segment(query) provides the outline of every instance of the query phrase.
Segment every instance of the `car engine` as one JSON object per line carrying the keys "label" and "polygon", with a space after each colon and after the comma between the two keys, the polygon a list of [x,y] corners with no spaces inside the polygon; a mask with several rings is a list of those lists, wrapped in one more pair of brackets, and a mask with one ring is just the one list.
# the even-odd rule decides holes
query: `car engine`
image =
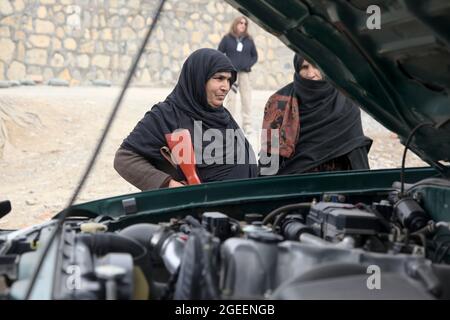
{"label": "car engine", "polygon": [[[33,292],[33,298],[44,299],[232,299],[450,299],[450,231],[448,222],[438,221],[430,215],[427,194],[439,187],[437,181],[426,181],[413,187],[403,196],[396,190],[379,195],[373,194],[363,202],[349,194],[327,194],[279,206],[267,214],[247,212],[238,219],[224,212],[204,210],[201,214],[186,215],[158,223],[134,223],[119,230],[108,231],[108,220],[71,217],[65,222],[60,238],[52,245]],[[54,220],[42,225],[1,235],[0,287],[3,298],[22,299],[35,262],[40,253],[40,245],[49,235],[54,225]]]}

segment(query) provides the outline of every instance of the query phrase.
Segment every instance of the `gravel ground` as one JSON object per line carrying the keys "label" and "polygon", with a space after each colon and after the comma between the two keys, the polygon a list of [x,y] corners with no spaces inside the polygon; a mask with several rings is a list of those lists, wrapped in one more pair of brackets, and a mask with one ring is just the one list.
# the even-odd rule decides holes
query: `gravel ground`
{"label": "gravel ground", "polygon": [[[0,228],[20,228],[46,220],[56,214],[66,205],[86,166],[109,115],[110,111],[119,92],[119,88],[78,87],[68,88],[40,86],[3,89],[0,93],[0,104],[12,106],[19,111],[35,113],[40,118],[40,124],[30,127],[23,127],[7,123],[8,132],[10,139],[5,148],[3,157],[0,161],[0,200],[7,199],[11,200],[13,209],[11,213],[0,220]],[[147,110],[155,103],[165,98],[171,89],[130,88],[103,147],[97,162],[77,202],[82,202],[139,191],[121,178],[112,167],[113,156],[118,146]],[[396,136],[363,113],[363,124],[366,135],[375,140],[369,156],[372,169],[400,167],[403,149]],[[256,132],[260,126],[264,105],[271,91],[253,91],[254,128]],[[408,153],[407,166],[421,166],[425,164],[412,153]],[[257,151],[258,140],[256,134],[249,139]]]}

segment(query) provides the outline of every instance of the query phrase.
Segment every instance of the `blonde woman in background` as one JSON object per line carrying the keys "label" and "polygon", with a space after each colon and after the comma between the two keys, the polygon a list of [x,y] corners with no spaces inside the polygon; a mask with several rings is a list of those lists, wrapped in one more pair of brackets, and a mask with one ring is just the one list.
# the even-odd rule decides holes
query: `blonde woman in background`
{"label": "blonde woman in background", "polygon": [[257,61],[258,57],[256,48],[253,40],[248,31],[249,20],[244,16],[239,16],[232,22],[229,33],[223,37],[219,45],[218,50],[224,53],[231,61],[235,68],[238,72],[237,76],[237,80],[229,92],[225,105],[236,119],[236,98],[238,89],[241,97],[242,127],[247,135],[251,134],[252,130],[251,115],[251,89],[249,76],[252,67]]}

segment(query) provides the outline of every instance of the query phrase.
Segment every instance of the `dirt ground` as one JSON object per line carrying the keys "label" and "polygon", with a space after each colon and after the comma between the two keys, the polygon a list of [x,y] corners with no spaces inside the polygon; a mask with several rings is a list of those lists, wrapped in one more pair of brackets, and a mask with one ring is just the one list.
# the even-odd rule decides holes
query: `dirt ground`
{"label": "dirt ground", "polygon": [[[35,113],[39,118],[41,123],[34,126],[22,127],[8,122],[7,127],[10,141],[5,147],[3,156],[0,160],[0,200],[9,199],[13,208],[12,212],[0,220],[0,229],[19,228],[41,222],[53,216],[66,206],[85,169],[119,92],[120,88],[79,87],[67,88],[38,86],[3,89],[0,92],[0,104],[12,106],[19,111]],[[93,170],[77,201],[79,203],[139,191],[120,177],[112,167],[114,153],[122,141],[133,128],[136,123],[153,104],[163,99],[169,93],[169,89],[131,88],[128,92]],[[363,113],[363,124],[366,135],[375,140],[369,155],[371,169],[400,167],[403,149],[396,136],[385,129],[367,115]],[[253,111],[255,132],[259,128],[264,104],[271,93],[270,91],[253,91]],[[412,153],[408,153],[407,166],[421,166],[425,164]],[[256,134],[250,139],[255,148],[258,143]]]}

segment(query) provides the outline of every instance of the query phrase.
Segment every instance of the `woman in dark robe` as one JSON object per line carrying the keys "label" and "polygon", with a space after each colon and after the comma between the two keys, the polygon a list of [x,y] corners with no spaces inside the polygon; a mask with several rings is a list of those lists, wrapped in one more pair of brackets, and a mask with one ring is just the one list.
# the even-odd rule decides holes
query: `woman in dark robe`
{"label": "woman in dark robe", "polygon": [[[327,81],[323,79],[321,71],[297,54],[294,58],[295,73],[293,82],[282,88],[270,97],[265,107],[263,125],[262,146],[261,151],[272,156],[279,155],[279,168],[276,174],[281,175],[313,172],[369,169],[368,154],[373,140],[364,136],[359,107],[335,88]],[[270,138],[273,129],[278,130],[278,141],[272,145]],[[260,163],[261,174],[264,174],[264,166]]]}
{"label": "woman in dark robe", "polygon": [[[123,178],[138,188],[142,190],[182,186],[185,178],[179,166],[173,166],[161,150],[167,146],[166,134],[170,134],[179,129],[188,129],[193,142],[197,172],[201,182],[206,182],[236,179],[251,178],[257,176],[257,163],[252,149],[239,127],[227,109],[223,107],[223,101],[231,86],[236,79],[236,72],[230,60],[219,51],[212,49],[199,49],[191,54],[183,65],[178,82],[173,90],[164,101],[153,106],[138,123],[129,136],[125,139],[116,153],[114,161],[114,168]],[[209,129],[215,134],[213,144],[220,147],[223,152],[209,153],[204,151],[212,144],[202,135]]]}

